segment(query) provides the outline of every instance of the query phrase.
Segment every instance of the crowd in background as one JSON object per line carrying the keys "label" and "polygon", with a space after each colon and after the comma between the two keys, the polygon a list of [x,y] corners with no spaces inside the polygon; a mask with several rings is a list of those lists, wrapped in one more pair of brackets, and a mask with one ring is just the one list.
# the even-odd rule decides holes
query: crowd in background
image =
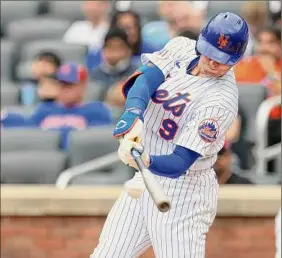
{"label": "crowd in background", "polygon": [[[68,44],[86,45],[87,51],[81,63],[73,62],[68,62],[58,53],[49,49],[45,49],[37,53],[30,64],[28,71],[23,76],[15,63],[12,81],[17,82],[20,92],[18,105],[34,107],[33,112],[28,116],[9,111],[9,107],[2,107],[1,116],[1,128],[5,130],[14,127],[35,127],[45,129],[59,129],[62,135],[61,148],[66,150],[68,133],[73,130],[82,130],[89,127],[113,124],[123,108],[124,100],[121,90],[121,85],[139,66],[141,53],[151,53],[159,50],[172,38],[178,36],[188,37],[196,40],[202,28],[209,18],[207,13],[208,9],[208,1],[158,1],[157,10],[158,19],[148,22],[136,12],[130,8],[129,1],[112,1],[83,1],[81,5],[84,19],[72,21],[59,39]],[[238,84],[250,83],[264,85],[266,90],[267,98],[281,95],[281,18],[280,14],[281,6],[279,12],[269,3],[257,1],[246,1],[241,5],[240,13],[248,22],[250,30],[250,38],[245,57],[233,68]],[[219,175],[224,175],[221,182],[252,183],[246,179],[236,179],[236,173],[231,173],[232,153],[236,153],[239,160],[239,168],[250,170],[254,164],[254,159],[251,154],[253,143],[247,141],[245,137],[246,125],[246,116],[243,109],[239,107],[238,118],[226,136],[227,142],[220,153],[215,167]],[[272,145],[281,142],[281,106],[275,106],[270,114],[268,144]],[[99,96],[95,96],[90,102],[85,102],[85,95],[89,84],[99,87]],[[7,32],[1,25],[1,41],[9,37]],[[269,171],[273,171],[273,164],[269,162]],[[222,1],[221,5],[225,5],[227,11],[228,4]]]}

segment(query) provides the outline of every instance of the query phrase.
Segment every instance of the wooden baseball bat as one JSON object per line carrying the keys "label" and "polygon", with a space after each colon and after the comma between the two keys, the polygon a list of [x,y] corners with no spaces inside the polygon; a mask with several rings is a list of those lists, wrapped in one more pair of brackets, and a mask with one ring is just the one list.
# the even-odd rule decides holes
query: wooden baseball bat
{"label": "wooden baseball bat", "polygon": [[150,171],[144,164],[142,160],[141,155],[138,150],[134,149],[132,149],[131,153],[137,164],[139,168],[140,172],[142,176],[147,189],[150,195],[158,209],[162,212],[166,212],[170,210],[171,206],[170,202],[164,192],[161,186],[157,181],[154,176]]}

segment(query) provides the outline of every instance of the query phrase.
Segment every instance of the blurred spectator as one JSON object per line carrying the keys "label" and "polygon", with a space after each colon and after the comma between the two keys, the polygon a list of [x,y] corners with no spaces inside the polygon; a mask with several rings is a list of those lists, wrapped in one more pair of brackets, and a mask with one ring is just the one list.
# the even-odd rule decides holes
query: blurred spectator
{"label": "blurred spectator", "polygon": [[250,180],[244,177],[240,176],[236,173],[238,171],[232,171],[232,166],[231,168],[232,162],[232,152],[231,152],[229,143],[226,141],[222,149],[219,151],[217,160],[214,166],[214,169],[217,175],[219,184],[252,184],[254,183]]}
{"label": "blurred spectator", "polygon": [[141,21],[140,16],[136,13],[130,10],[126,11],[119,11],[115,13],[112,20],[111,27],[119,27],[125,30],[128,35],[128,39],[131,45],[132,49],[132,54],[137,58],[139,58],[142,53],[151,53],[155,51],[155,49],[151,49],[147,44],[142,38],[141,31]]}
{"label": "blurred spectator", "polygon": [[282,23],[281,22],[281,1],[270,1],[268,2],[269,6],[269,10],[270,14],[271,22],[273,26],[278,26],[276,27],[281,28]]}
{"label": "blurred spectator", "polygon": [[1,110],[1,129],[6,128],[18,127],[22,127],[26,126],[25,120],[24,116],[23,116],[20,114],[8,112],[5,110]]}
{"label": "blurred spectator", "polygon": [[259,28],[266,26],[268,22],[268,15],[267,2],[263,1],[259,2],[260,1],[246,1],[243,5],[242,10],[242,14],[243,18],[245,18],[249,26],[249,42],[244,56],[248,56],[252,54],[255,46],[255,36]]}
{"label": "blurred spectator", "polygon": [[268,78],[273,78],[278,71],[280,74],[281,66],[281,30],[277,28],[269,27],[259,30],[257,36],[257,41],[258,41],[255,53],[252,57],[247,57],[242,60],[236,65],[234,70],[237,82],[263,83],[264,80]]}
{"label": "blurred spectator", "polygon": [[104,87],[104,95],[111,86],[119,81],[125,80],[128,76],[132,74],[138,67],[132,60],[132,53],[131,46],[129,42],[128,37],[125,31],[119,28],[112,28],[107,34],[105,38],[104,45],[102,51],[102,55],[103,61],[98,67],[94,68],[91,74],[92,79]]}
{"label": "blurred spectator", "polygon": [[[122,29],[127,33],[129,42],[132,50],[132,57],[133,61],[140,65],[141,64],[140,59],[140,55],[143,53],[151,53],[157,50],[153,48],[142,39],[141,30],[141,23],[140,18],[138,14],[132,11],[128,10],[129,11],[117,11],[114,15],[112,19],[111,28],[115,28],[118,27]],[[86,65],[89,71],[93,70],[96,67],[102,62],[102,49],[98,50],[90,50],[86,58]]]}
{"label": "blurred spectator", "polygon": [[125,102],[125,99],[122,93],[122,86],[124,83],[124,81],[119,81],[110,88],[109,89],[106,93],[105,97],[104,98],[105,103],[106,103],[113,107],[119,108],[119,109],[121,112],[120,116],[122,114]]}
{"label": "blurred spectator", "polygon": [[169,27],[170,34],[170,38],[174,37],[178,35],[183,31],[187,30],[191,30],[195,32],[195,33],[199,33],[201,28],[204,17],[205,12],[201,9],[195,7],[192,2],[184,1],[160,1],[159,9],[160,17],[168,23]]}
{"label": "blurred spectator", "polygon": [[184,30],[186,31],[182,31],[178,36],[181,36],[186,37],[190,39],[196,40],[197,42],[198,36],[200,34],[193,32],[195,31],[188,30]]}
{"label": "blurred spectator", "polygon": [[143,26],[141,32],[143,40],[149,48],[153,50],[154,51],[158,51],[162,49],[168,42],[170,40],[169,27],[166,21],[152,21]]}
{"label": "blurred spectator", "polygon": [[[261,83],[267,87],[269,97],[274,96],[281,96],[281,30],[277,28],[269,27],[260,30],[257,34],[258,45],[257,46],[255,55],[250,57],[246,57],[237,64],[234,69],[235,75],[238,82]],[[272,109],[270,114],[270,118],[268,126],[268,145],[272,145],[281,142],[281,106],[277,106]],[[270,161],[268,169],[270,171],[274,171],[274,163]]]}
{"label": "blurred spectator", "polygon": [[37,92],[37,88],[43,78],[47,75],[53,74],[57,70],[61,63],[60,59],[55,53],[51,52],[41,52],[37,55],[36,55],[32,63],[31,72],[31,77],[33,78],[28,78],[26,82],[22,84],[21,89],[21,104],[26,105],[31,105],[36,103],[40,100],[39,99]]}
{"label": "blurred spectator", "polygon": [[75,21],[68,29],[63,37],[63,40],[68,43],[79,44],[88,46],[91,50],[99,50],[101,47],[106,33],[109,27],[109,19],[108,14],[110,6],[109,1],[105,0],[101,0],[97,1],[84,1],[82,6],[85,17],[85,21]]}
{"label": "blurred spectator", "polygon": [[[42,102],[52,102],[56,101],[60,93],[61,88],[59,82],[51,76],[44,76],[40,81],[38,88],[38,95],[41,103]],[[53,75],[55,73],[54,71]]]}
{"label": "blurred spectator", "polygon": [[244,170],[249,170],[254,166],[255,162],[255,158],[254,158],[252,150],[253,150],[254,144],[250,142],[246,139],[247,133],[247,119],[243,109],[239,106],[237,119],[234,121],[233,125],[229,130],[226,135],[226,138],[229,142],[230,140],[232,152],[236,154],[238,158],[239,163],[239,167]]}
{"label": "blurred spectator", "polygon": [[39,127],[43,129],[60,129],[62,136],[61,148],[67,148],[67,139],[68,133],[72,130],[82,130],[88,127],[94,126],[111,124],[112,120],[110,110],[101,102],[91,102],[86,104],[82,102],[86,90],[88,79],[87,70],[82,66],[74,64],[66,64],[61,66],[53,77],[59,84],[61,88],[57,97],[56,102],[45,102],[40,104],[31,116],[27,120],[27,125]]}

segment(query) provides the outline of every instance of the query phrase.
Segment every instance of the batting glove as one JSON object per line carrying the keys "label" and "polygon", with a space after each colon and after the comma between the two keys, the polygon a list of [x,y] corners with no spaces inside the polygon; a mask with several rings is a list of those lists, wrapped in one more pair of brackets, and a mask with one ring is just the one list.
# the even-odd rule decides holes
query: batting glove
{"label": "batting glove", "polygon": [[126,139],[122,139],[120,142],[120,145],[118,151],[118,155],[120,159],[123,163],[136,169],[137,170],[139,170],[137,165],[134,159],[131,154],[131,150],[134,148],[139,151],[139,152],[144,163],[147,168],[150,164],[150,156],[146,153],[144,151],[143,146],[139,143],[135,142],[131,140]]}
{"label": "batting glove", "polygon": [[130,140],[135,141],[140,137],[143,127],[143,123],[141,119],[140,119],[142,110],[136,109],[130,109],[125,111],[119,119],[113,133],[114,137],[119,138],[129,139]]}

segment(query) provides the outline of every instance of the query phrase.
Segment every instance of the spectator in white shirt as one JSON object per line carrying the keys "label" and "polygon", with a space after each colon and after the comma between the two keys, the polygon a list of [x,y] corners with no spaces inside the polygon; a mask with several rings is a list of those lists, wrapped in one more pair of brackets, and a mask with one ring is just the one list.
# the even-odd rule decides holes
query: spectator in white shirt
{"label": "spectator in white shirt", "polygon": [[85,21],[76,21],[71,25],[63,36],[63,40],[68,43],[85,45],[89,47],[89,49],[100,49],[102,46],[105,34],[106,34],[109,28],[109,19],[108,14],[110,7],[109,1],[105,0],[101,0],[97,1],[84,1],[82,5],[82,9],[85,17]]}

